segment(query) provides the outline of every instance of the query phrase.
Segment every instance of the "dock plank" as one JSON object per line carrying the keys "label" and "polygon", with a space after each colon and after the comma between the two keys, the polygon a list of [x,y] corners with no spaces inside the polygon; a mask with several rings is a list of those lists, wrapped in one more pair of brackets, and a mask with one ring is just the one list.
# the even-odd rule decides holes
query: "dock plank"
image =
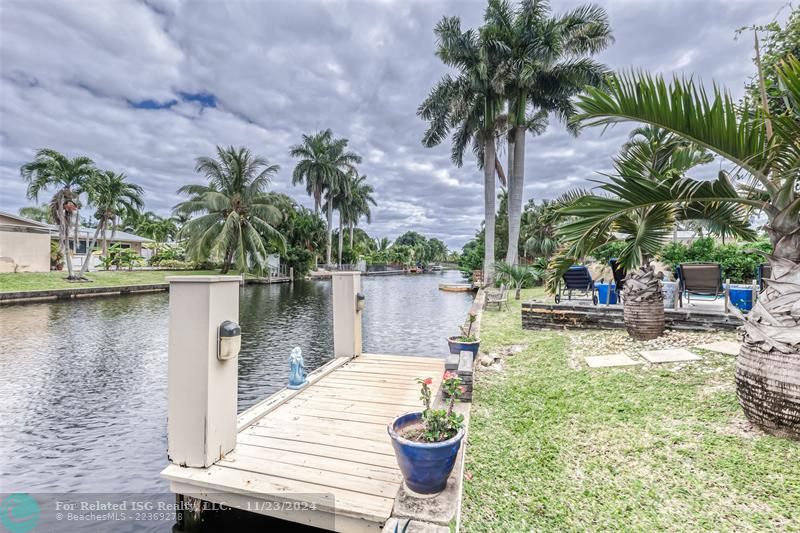
{"label": "dock plank", "polygon": [[418,378],[433,377],[433,391],[439,390],[444,369],[444,358],[365,354],[356,358],[333,360],[311,375],[307,386],[297,391],[282,390],[239,415],[238,424],[237,448],[210,468],[186,468],[170,465],[161,474],[176,487],[184,490],[191,488],[213,499],[213,494],[229,494],[233,501],[245,502],[249,499],[297,501],[315,504],[317,512],[335,515],[338,530],[358,529],[379,530],[390,516],[402,479],[386,429],[393,418],[402,413],[420,409]]}

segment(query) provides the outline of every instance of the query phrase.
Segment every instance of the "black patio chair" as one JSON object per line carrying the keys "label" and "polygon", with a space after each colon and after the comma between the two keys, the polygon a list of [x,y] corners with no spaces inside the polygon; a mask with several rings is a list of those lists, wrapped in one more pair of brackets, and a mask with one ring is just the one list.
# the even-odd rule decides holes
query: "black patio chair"
{"label": "black patio chair", "polygon": [[566,292],[568,300],[572,300],[573,292],[581,293],[591,300],[595,306],[598,302],[598,298],[594,282],[586,266],[576,266],[571,267],[563,274],[562,279],[558,282],[557,291],[555,298],[555,303],[560,303],[562,299],[562,295]]}

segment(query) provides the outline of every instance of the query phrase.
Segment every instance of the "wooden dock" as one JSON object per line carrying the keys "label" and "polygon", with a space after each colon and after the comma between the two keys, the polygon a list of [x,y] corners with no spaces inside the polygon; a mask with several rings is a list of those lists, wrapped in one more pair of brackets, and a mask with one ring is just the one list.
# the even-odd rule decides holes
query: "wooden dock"
{"label": "wooden dock", "polygon": [[338,357],[308,376],[310,384],[298,391],[285,389],[240,414],[237,419],[236,448],[221,460],[208,468],[192,468],[169,465],[161,475],[170,481],[172,492],[292,521],[338,531],[379,531],[390,517],[402,480],[387,431],[387,424],[399,414],[421,409],[417,378],[433,377],[433,391],[439,392],[445,362],[442,358],[363,354],[354,358]]}

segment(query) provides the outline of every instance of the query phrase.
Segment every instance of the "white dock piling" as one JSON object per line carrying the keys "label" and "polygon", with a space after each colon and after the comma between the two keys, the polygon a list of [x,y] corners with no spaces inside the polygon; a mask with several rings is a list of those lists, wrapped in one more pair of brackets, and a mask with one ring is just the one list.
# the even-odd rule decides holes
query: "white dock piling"
{"label": "white dock piling", "polygon": [[359,297],[361,289],[360,282],[360,272],[333,272],[332,277],[333,309],[334,339],[334,357],[351,357],[360,355],[362,351],[362,333],[361,312],[359,308]]}
{"label": "white dock piling", "polygon": [[223,320],[238,322],[240,276],[191,276],[167,277],[170,284],[169,357],[168,366],[168,456],[171,463],[182,466],[209,467],[235,448],[236,440],[238,357],[222,361],[218,357],[218,329]]}

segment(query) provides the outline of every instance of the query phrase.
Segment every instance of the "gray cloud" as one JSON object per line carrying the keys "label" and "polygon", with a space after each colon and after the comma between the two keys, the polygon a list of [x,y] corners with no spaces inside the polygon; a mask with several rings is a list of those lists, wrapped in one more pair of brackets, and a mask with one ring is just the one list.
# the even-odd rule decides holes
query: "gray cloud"
{"label": "gray cloud", "polygon": [[[416,107],[445,69],[433,54],[433,25],[444,15],[460,15],[465,26],[479,25],[484,3],[471,1],[407,2],[268,1],[186,2],[179,0],[52,1],[5,0],[0,15],[0,207],[13,211],[28,203],[18,169],[39,147],[50,147],[71,155],[88,154],[101,167],[123,171],[145,188],[148,208],[165,215],[178,200],[177,187],[200,179],[193,173],[194,157],[213,154],[214,145],[245,145],[283,167],[273,187],[310,206],[303,190],[290,186],[293,163],[286,151],[305,132],[331,127],[337,135],[350,137],[352,148],[365,156],[361,169],[375,185],[378,203],[369,233],[394,237],[410,228],[442,239],[457,248],[472,235],[482,219],[482,178],[471,157],[461,169],[450,164],[448,145],[426,150],[419,142],[426,125],[415,116]],[[656,1],[610,0],[600,3],[607,8],[618,42],[599,57],[613,68],[641,68],[717,81],[739,95],[752,70],[750,42],[733,40],[736,27],[769,20],[784,1]],[[552,198],[575,186],[589,186],[588,180],[605,170],[629,128],[617,127],[604,134],[592,129],[573,139],[555,122],[545,134],[528,142],[526,198]],[[202,93],[213,96],[215,108],[185,96]],[[553,1],[556,12],[567,10],[580,1]],[[135,108],[132,104],[154,107],[170,104],[162,109]]]}

